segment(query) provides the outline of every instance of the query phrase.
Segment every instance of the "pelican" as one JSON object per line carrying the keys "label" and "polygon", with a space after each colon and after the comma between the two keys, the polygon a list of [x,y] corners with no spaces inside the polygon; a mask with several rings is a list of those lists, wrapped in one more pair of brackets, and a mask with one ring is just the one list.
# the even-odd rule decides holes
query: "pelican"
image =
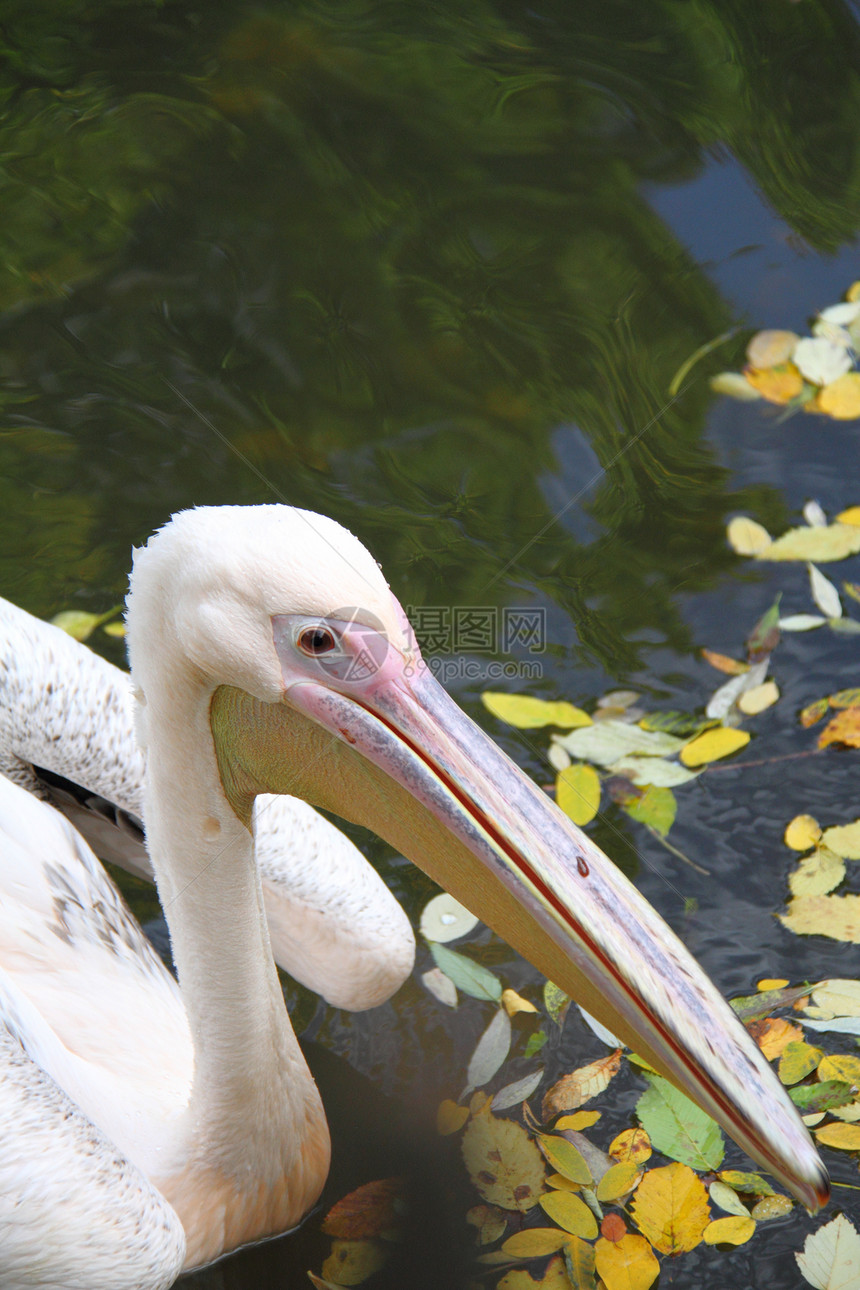
{"label": "pelican", "polygon": [[[59,807],[101,857],[153,882],[153,874],[140,829],[144,773],[143,757],[134,733],[134,697],[130,676],[64,632],[0,598],[0,774]],[[411,973],[416,945],[407,916],[359,850],[338,830],[305,803],[289,797],[260,796],[255,804],[256,861],[261,875],[272,951],[279,966],[334,1005],[354,1012],[376,1006],[391,996]],[[57,776],[84,791],[74,794],[56,783]]]}
{"label": "pelican", "polygon": [[282,506],[200,508],[176,515],[135,557],[127,608],[128,645],[137,705],[136,733],[147,762],[142,807],[149,854],[170,931],[179,986],[161,968],[89,850],[66,821],[11,781],[1,785],[10,838],[0,861],[5,890],[0,910],[1,1119],[7,1127],[0,1159],[0,1286],[163,1290],[181,1270],[201,1266],[245,1242],[282,1232],[298,1222],[319,1195],[329,1164],[329,1140],[323,1109],[289,1023],[272,957],[254,848],[254,798],[287,793],[374,830],[419,865],[715,1117],[741,1146],[813,1211],[829,1197],[827,1176],[796,1110],[752,1040],[677,938],[616,868],[454,704],[423,663],[408,623],[374,560],[358,540],[330,519]]}

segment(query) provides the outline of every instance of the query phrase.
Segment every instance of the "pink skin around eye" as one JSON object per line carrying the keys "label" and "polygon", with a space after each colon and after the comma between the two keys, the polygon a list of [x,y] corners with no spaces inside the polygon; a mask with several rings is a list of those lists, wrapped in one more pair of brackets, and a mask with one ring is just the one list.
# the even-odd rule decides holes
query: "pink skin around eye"
{"label": "pink skin around eye", "polygon": [[[393,645],[380,623],[376,626],[360,620],[352,610],[348,619],[337,614],[310,624],[299,619],[301,630],[296,637],[296,617],[288,615],[274,615],[272,619],[274,643],[280,660],[286,690],[303,681],[313,680],[321,684],[368,700],[377,691],[400,679],[417,678],[426,668],[406,616],[395,600],[395,605],[401,624],[398,643]],[[312,636],[328,631],[333,639],[333,648],[320,651],[312,647]]]}

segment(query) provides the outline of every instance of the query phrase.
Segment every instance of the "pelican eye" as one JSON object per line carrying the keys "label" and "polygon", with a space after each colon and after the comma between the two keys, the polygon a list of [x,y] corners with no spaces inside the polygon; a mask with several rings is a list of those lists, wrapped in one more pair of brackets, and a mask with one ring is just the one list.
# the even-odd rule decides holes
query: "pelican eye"
{"label": "pelican eye", "polygon": [[317,626],[303,631],[298,639],[299,648],[308,656],[314,657],[328,653],[336,648],[336,641],[332,632],[326,628]]}

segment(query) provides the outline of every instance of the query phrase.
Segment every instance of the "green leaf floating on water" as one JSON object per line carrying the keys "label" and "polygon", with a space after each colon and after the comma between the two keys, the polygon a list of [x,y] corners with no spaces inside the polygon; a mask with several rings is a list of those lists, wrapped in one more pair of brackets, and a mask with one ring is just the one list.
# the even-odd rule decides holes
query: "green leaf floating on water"
{"label": "green leaf floating on water", "polygon": [[544,1004],[550,1016],[558,1025],[562,1025],[570,1000],[569,996],[551,981],[547,980],[544,985],[543,996]]}
{"label": "green leaf floating on water", "polygon": [[638,726],[610,719],[560,737],[558,741],[572,757],[585,760],[601,766],[609,766],[628,755],[659,757],[671,756],[684,746],[685,739],[659,731],[647,731]]}
{"label": "green leaf floating on water", "polygon": [[437,966],[448,976],[463,993],[478,999],[496,1002],[502,998],[502,983],[494,974],[475,961],[447,948],[446,946],[433,942],[430,949]]}
{"label": "green leaf floating on water", "polygon": [[655,1148],[670,1158],[700,1171],[718,1169],[724,1157],[724,1140],[720,1129],[715,1121],[666,1080],[658,1076],[648,1076],[650,1086],[637,1103],[636,1113]]}
{"label": "green leaf floating on water", "polygon": [[792,1100],[803,1114],[813,1114],[848,1105],[853,1099],[853,1087],[850,1083],[839,1080],[825,1080],[814,1084],[792,1087],[787,1090]]}
{"label": "green leaf floating on water", "polygon": [[539,1052],[547,1042],[548,1037],[545,1031],[540,1030],[533,1033],[527,1040],[524,1051],[524,1056],[529,1057],[533,1056]]}
{"label": "green leaf floating on water", "polygon": [[638,787],[670,788],[684,784],[697,777],[702,771],[688,769],[676,761],[671,761],[658,757],[643,757],[630,755],[609,767],[610,773],[628,779]]}
{"label": "green leaf floating on water", "polygon": [[81,610],[70,610],[60,611],[51,619],[51,623],[60,628],[75,639],[81,642],[87,641],[97,627],[107,622],[121,612],[122,605],[113,608],[102,614],[96,614]]}
{"label": "green leaf floating on water", "polygon": [[627,799],[623,804],[623,809],[631,818],[650,827],[664,837],[668,834],[677,812],[677,802],[670,788],[664,787],[649,786],[641,795]]}

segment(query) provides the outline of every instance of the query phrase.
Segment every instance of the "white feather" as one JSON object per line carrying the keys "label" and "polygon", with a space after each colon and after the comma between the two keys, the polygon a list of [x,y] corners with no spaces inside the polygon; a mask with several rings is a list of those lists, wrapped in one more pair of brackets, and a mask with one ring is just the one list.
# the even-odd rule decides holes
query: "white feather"
{"label": "white feather", "polygon": [[[310,807],[294,798],[261,796],[255,806],[257,860],[262,876],[273,954],[281,967],[335,1006],[357,1011],[386,1001],[408,976],[414,962],[414,937],[407,918],[383,882],[348,838]],[[0,773],[43,797],[46,791],[32,767],[52,771],[137,818],[141,817],[144,760],[134,735],[134,697],[130,677],[58,628],[0,599]],[[102,856],[152,881],[152,869],[142,844],[69,796],[60,801],[54,799]]]}

